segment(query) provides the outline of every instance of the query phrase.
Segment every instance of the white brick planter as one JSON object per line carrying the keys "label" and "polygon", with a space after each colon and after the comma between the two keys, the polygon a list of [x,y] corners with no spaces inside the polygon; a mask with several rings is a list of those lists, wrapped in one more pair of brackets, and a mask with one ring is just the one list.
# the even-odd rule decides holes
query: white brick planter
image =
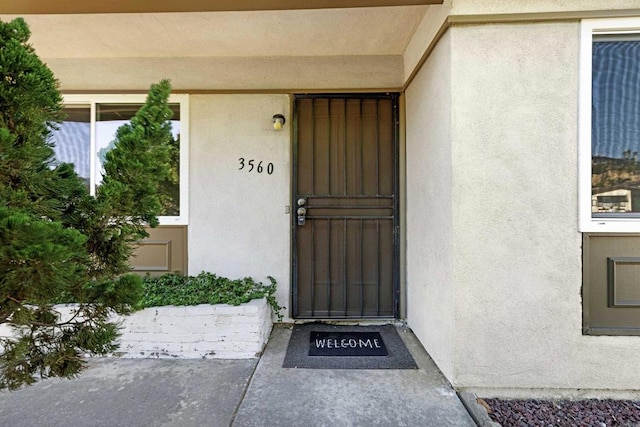
{"label": "white brick planter", "polygon": [[114,356],[129,358],[220,358],[237,359],[257,357],[263,350],[272,328],[271,309],[264,298],[237,306],[225,305],[171,306],[148,308],[120,318],[122,327],[120,341],[120,347]]}
{"label": "white brick planter", "polygon": [[[168,306],[147,308],[127,316],[118,316],[114,320],[120,323],[121,328],[120,347],[112,356],[127,358],[211,358],[240,359],[257,357],[263,351],[272,328],[272,311],[265,298],[236,306],[226,305]],[[68,319],[73,311],[73,305],[61,305],[56,307],[64,319]],[[13,331],[6,325],[0,325],[0,335],[11,336]]]}

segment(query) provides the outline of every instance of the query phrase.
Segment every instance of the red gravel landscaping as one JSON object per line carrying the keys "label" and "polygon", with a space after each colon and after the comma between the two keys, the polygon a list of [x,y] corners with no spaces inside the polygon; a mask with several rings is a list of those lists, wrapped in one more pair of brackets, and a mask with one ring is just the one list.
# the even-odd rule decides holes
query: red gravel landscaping
{"label": "red gravel landscaping", "polygon": [[539,426],[550,427],[583,427],[640,426],[640,401],[620,400],[601,400],[597,399],[579,400],[544,400],[528,399],[506,400],[485,398],[479,399],[479,403],[486,407],[492,420],[499,423],[504,427],[514,426],[519,427]]}

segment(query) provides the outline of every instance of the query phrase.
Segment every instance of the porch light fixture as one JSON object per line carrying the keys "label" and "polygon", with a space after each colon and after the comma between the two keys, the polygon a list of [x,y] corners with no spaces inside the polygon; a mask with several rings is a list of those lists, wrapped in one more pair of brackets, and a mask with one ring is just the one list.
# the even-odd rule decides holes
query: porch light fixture
{"label": "porch light fixture", "polygon": [[284,116],[281,114],[275,114],[273,117],[273,126],[274,130],[281,130],[286,121]]}

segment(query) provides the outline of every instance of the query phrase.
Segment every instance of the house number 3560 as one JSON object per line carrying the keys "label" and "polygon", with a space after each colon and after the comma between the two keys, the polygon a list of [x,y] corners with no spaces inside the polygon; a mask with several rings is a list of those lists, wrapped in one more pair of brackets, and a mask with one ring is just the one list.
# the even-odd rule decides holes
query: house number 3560
{"label": "house number 3560", "polygon": [[265,172],[270,175],[273,173],[274,167],[273,163],[270,162],[265,165],[263,164],[264,162],[260,160],[260,161],[252,159],[247,160],[241,157],[239,160],[239,170],[244,170],[245,167],[247,172],[254,172],[261,173]]}

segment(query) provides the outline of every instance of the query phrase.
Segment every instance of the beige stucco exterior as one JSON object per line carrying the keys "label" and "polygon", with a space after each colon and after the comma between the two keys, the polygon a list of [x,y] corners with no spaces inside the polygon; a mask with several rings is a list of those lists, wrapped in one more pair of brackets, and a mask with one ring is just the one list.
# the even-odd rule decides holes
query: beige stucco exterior
{"label": "beige stucco exterior", "polygon": [[[81,91],[88,89],[99,91],[144,91],[150,82],[165,78],[171,79],[174,89],[180,91],[272,91],[400,88],[403,83],[403,51],[429,6],[409,6],[409,7],[303,10],[155,13],[72,14],[68,15],[40,14],[26,16],[33,33],[31,42],[59,79],[64,91]],[[15,15],[0,15],[4,19],[13,19]]]}
{"label": "beige stucco exterior", "polygon": [[[592,388],[594,384],[583,383],[575,370],[590,369],[589,363],[579,366],[589,352],[583,346],[588,339],[581,336],[581,236],[576,227],[577,185],[577,92],[579,23],[555,23],[469,26],[452,29],[452,78],[454,87],[452,116],[454,187],[454,244],[456,296],[456,384],[463,387],[534,388]],[[549,193],[563,188],[561,202],[549,204]],[[610,380],[616,381],[618,376],[612,374]]]}
{"label": "beige stucco exterior", "polygon": [[[582,250],[577,221],[578,87],[580,20],[565,22],[459,25],[450,27],[407,90],[407,256],[408,322],[446,375],[456,387],[480,392],[484,395],[519,396],[639,396],[640,378],[636,364],[640,348],[638,337],[596,337],[582,335]],[[548,195],[563,189],[561,200],[550,201]],[[450,69],[450,80],[442,77]]]}
{"label": "beige stucco exterior", "polygon": [[578,12],[593,11],[597,13],[609,11],[636,9],[640,6],[637,0],[535,0],[531,1],[495,0],[480,2],[473,0],[453,0],[453,14],[458,15],[479,15],[502,14],[525,13],[538,13],[549,14],[561,12]]}
{"label": "beige stucco exterior", "polygon": [[[116,44],[74,57],[81,47],[60,53],[53,42],[42,53],[68,92],[143,91],[153,82],[169,76],[177,90],[190,94],[190,132],[188,262],[190,275],[204,270],[231,277],[252,276],[262,281],[270,274],[279,282],[277,298],[290,315],[291,253],[292,94],[306,92],[403,91],[403,198],[402,287],[407,322],[454,387],[499,396],[607,396],[640,396],[639,337],[582,335],[582,236],[578,227],[578,161],[580,41],[581,19],[640,15],[640,0],[491,0],[445,0],[443,4],[364,10],[237,12],[230,16],[244,27],[211,30],[217,39],[201,40],[204,33],[195,28],[187,34],[200,49],[184,46],[183,54],[150,47],[154,54],[139,54],[153,41],[144,40],[127,51]],[[35,48],[65,23],[44,15],[33,17]],[[274,164],[274,174],[258,174],[239,169],[239,158]],[[288,121],[281,131],[272,130],[271,116],[283,113]],[[219,22],[215,11],[183,19]],[[382,32],[369,37],[376,23]],[[395,30],[399,32],[389,39],[380,36]],[[317,36],[305,38],[307,27]],[[242,34],[243,39],[231,41],[234,34]],[[176,39],[170,46],[181,48]]]}
{"label": "beige stucco exterior", "polygon": [[318,89],[330,91],[334,88],[368,89],[372,87],[399,88],[402,82],[402,60],[401,56],[352,57],[334,56],[321,58],[307,57],[283,58],[276,57],[256,58],[251,57],[199,58],[116,58],[112,59],[96,58],[83,60],[71,59],[51,59],[46,61],[64,83],[64,90],[79,91],[91,86],[96,91],[139,91],[151,81],[157,81],[163,78],[170,78],[175,90],[188,93],[197,90],[219,91],[224,92],[234,90],[254,92],[264,90],[272,91]]}
{"label": "beige stucco exterior", "polygon": [[[249,276],[266,283],[269,275],[275,278],[279,284],[277,297],[280,305],[289,308],[290,256],[290,218],[287,211],[290,204],[290,121],[279,131],[273,131],[272,120],[273,114],[282,114],[290,118],[289,96],[283,95],[200,95],[191,97],[190,185],[189,256],[189,272],[193,275],[206,270],[227,277],[239,278]],[[267,174],[268,163],[273,163],[273,174]],[[240,171],[240,158],[244,158],[247,165]],[[251,173],[248,163],[253,158],[255,167]],[[262,173],[256,172],[261,161]]]}
{"label": "beige stucco exterior", "polygon": [[406,209],[407,227],[406,245],[407,249],[407,320],[441,369],[449,377],[454,376],[455,326],[455,296],[453,254],[453,189],[451,104],[452,98],[451,73],[451,33],[446,33],[406,93],[407,126],[406,143],[407,205]]}
{"label": "beige stucco exterior", "polygon": [[[581,237],[577,225],[578,73],[579,67],[580,23],[577,19],[570,22],[460,25],[449,28],[407,90],[407,256],[408,322],[454,386],[488,395],[517,396],[569,396],[638,395],[640,379],[636,365],[640,344],[636,337],[595,337],[581,335],[582,309]],[[542,4],[523,10],[494,2],[486,9],[454,1],[454,13],[496,13],[549,12],[550,8]],[[588,1],[573,9],[554,3],[563,10],[592,10],[600,5]],[[549,205],[548,195],[563,189],[562,203]],[[619,7],[638,7],[638,2],[620,2]],[[450,79],[442,78],[450,69]]]}

